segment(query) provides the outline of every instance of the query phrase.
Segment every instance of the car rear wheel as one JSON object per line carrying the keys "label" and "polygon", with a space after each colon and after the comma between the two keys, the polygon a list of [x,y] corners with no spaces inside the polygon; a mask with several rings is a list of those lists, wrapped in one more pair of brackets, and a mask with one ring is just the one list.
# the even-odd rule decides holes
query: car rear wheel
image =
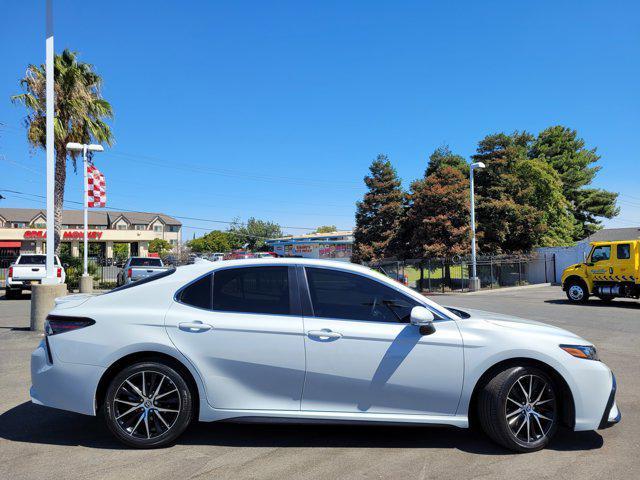
{"label": "car rear wheel", "polygon": [[558,421],[558,399],[557,390],[551,378],[542,370],[532,367],[513,367],[499,373],[490,380],[481,391],[478,401],[478,415],[482,428],[489,437],[497,443],[516,452],[532,452],[544,448],[551,440],[557,431]]}
{"label": "car rear wheel", "polygon": [[170,445],[189,425],[193,416],[193,396],[186,382],[180,373],[165,364],[154,362],[145,362],[132,365],[124,369],[111,381],[106,394],[104,413],[107,425],[113,434],[122,442],[130,446],[140,448],[155,448]]}
{"label": "car rear wheel", "polygon": [[566,293],[567,297],[571,302],[576,303],[586,303],[589,298],[589,292],[586,286],[582,281],[576,280],[569,282],[566,288]]}

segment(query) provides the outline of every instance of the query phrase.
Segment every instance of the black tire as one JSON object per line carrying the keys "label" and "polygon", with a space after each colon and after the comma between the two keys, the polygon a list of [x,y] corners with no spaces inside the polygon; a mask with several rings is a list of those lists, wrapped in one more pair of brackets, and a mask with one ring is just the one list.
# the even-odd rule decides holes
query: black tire
{"label": "black tire", "polygon": [[21,291],[17,289],[11,289],[7,288],[6,290],[5,288],[5,298],[8,300],[16,299],[20,297],[21,295]]}
{"label": "black tire", "polygon": [[565,290],[568,300],[573,303],[586,303],[589,299],[589,291],[587,285],[583,281],[579,280],[572,280],[567,283]]}
{"label": "black tire", "polygon": [[[106,424],[116,438],[126,445],[137,448],[156,448],[171,445],[184,431],[193,420],[193,395],[187,383],[181,374],[173,368],[162,363],[150,361],[133,364],[125,368],[113,378],[107,390],[103,411]],[[129,385],[134,384],[142,392],[142,378],[147,388],[143,389],[146,396],[138,395]],[[158,396],[158,400],[154,403],[152,396]],[[140,404],[137,409],[134,404],[139,402]],[[174,388],[175,392],[167,393]],[[133,410],[127,414],[126,410]]]}
{"label": "black tire", "polygon": [[[540,369],[522,366],[510,368],[496,374],[481,390],[478,400],[478,419],[483,430],[493,441],[510,450],[523,453],[533,452],[545,448],[556,433],[559,419],[558,396],[559,391],[550,377]],[[532,388],[531,403],[541,391],[540,404],[525,410],[525,398],[521,386],[526,390]],[[529,387],[529,378],[534,383]],[[538,415],[551,419],[551,421],[546,420]],[[519,414],[518,407],[522,410]]]}

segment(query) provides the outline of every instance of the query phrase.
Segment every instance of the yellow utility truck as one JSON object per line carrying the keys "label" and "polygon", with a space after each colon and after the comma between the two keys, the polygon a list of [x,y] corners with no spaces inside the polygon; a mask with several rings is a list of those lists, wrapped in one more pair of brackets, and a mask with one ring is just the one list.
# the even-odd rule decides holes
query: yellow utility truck
{"label": "yellow utility truck", "polygon": [[640,298],[640,239],[624,241],[600,241],[591,243],[591,250],[584,263],[569,266],[562,272],[562,288],[571,302],[580,303],[586,302],[591,294],[605,301],[611,301],[614,297]]}

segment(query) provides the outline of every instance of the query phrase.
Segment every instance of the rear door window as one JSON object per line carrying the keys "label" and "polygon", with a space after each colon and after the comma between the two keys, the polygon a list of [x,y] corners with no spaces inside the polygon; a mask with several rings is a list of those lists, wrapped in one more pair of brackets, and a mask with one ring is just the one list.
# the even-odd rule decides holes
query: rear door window
{"label": "rear door window", "polygon": [[617,245],[617,259],[622,260],[630,259],[631,253],[631,245],[629,244],[621,244]]}
{"label": "rear door window", "polygon": [[218,311],[284,315],[291,313],[290,302],[290,294],[288,274],[288,266],[266,266],[264,267],[250,267],[223,269],[214,272],[213,283],[213,310]]}

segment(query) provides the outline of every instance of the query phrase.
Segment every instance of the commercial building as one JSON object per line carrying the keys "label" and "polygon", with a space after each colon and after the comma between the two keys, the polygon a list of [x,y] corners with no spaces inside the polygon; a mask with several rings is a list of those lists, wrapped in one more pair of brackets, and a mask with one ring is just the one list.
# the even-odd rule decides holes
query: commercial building
{"label": "commercial building", "polygon": [[[127,255],[144,256],[148,255],[149,242],[157,238],[164,239],[176,247],[181,243],[181,222],[170,216],[159,213],[147,213],[116,211],[88,211],[88,222],[89,256],[100,259],[114,259],[114,245],[122,244],[126,245]],[[19,254],[30,253],[44,253],[46,244],[46,211],[40,209],[0,208],[0,268],[5,263],[13,261]],[[61,250],[76,257],[80,255],[84,224],[82,210],[64,210],[62,218],[63,229]]]}
{"label": "commercial building", "polygon": [[298,257],[347,261],[351,260],[354,237],[352,231],[338,231],[327,233],[315,233],[296,236],[291,236],[267,240],[265,242],[278,256],[291,257]]}

